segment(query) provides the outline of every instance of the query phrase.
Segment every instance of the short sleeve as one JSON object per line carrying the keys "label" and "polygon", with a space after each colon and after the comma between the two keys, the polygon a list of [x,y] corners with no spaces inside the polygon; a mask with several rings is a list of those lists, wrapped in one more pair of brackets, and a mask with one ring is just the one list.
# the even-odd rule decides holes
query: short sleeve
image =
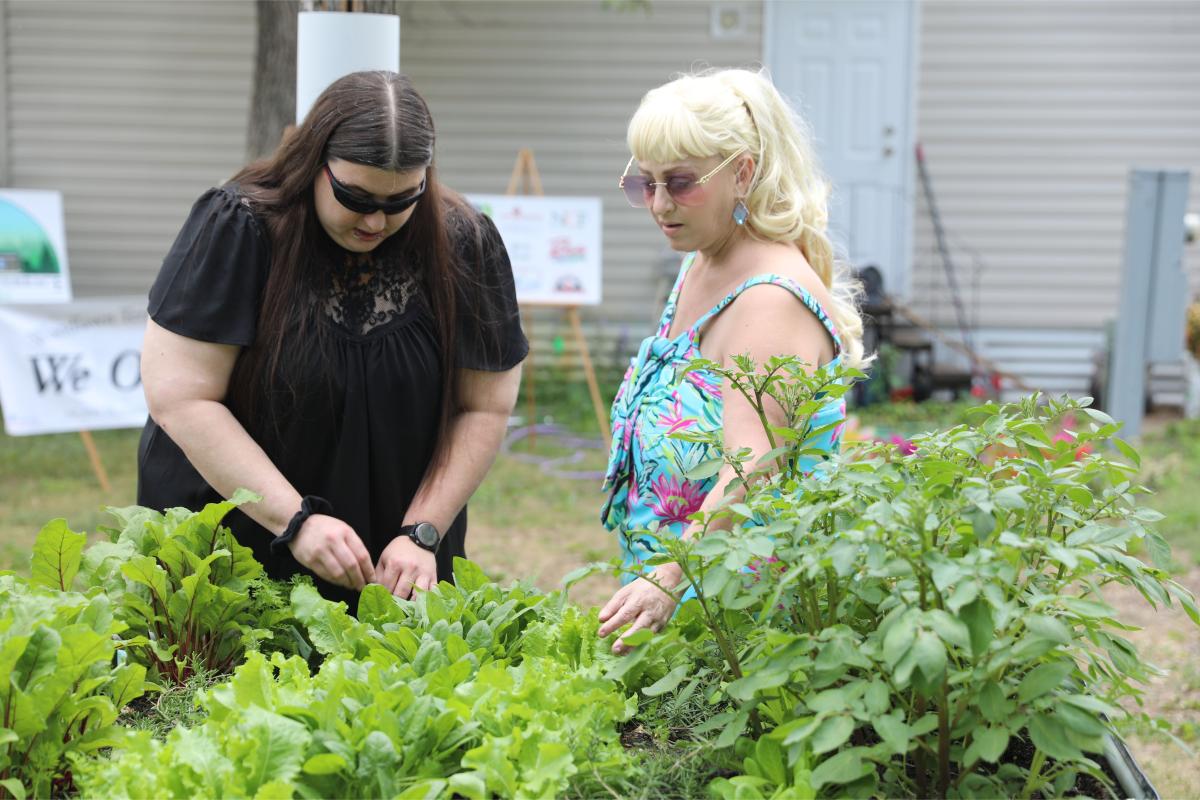
{"label": "short sleeve", "polygon": [[472,224],[456,225],[463,280],[459,293],[457,349],[459,367],[485,371],[504,371],[516,366],[527,356],[529,345],[522,329],[511,264],[501,236],[489,217],[476,212]]}
{"label": "short sleeve", "polygon": [[209,190],[197,200],[165,259],[149,294],[149,316],[160,326],[179,335],[203,341],[247,347],[254,343],[260,302],[270,263],[269,243],[253,213],[232,186]]}

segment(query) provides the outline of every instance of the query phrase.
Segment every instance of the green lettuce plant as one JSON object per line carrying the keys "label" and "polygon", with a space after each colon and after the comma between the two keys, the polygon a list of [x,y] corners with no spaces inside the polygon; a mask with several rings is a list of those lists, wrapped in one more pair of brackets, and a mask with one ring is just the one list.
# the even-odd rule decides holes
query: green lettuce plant
{"label": "green lettuce plant", "polygon": [[340,604],[323,600],[311,585],[297,584],[292,595],[294,609],[325,659],[314,675],[304,659],[252,652],[229,680],[200,695],[208,717],[194,729],[176,728],[163,742],[145,733],[134,734],[107,758],[91,759],[80,766],[80,784],[85,795],[140,797],[246,796],[263,797],[559,797],[582,768],[601,774],[628,769],[616,728],[633,713],[636,702],[603,674],[608,665],[597,659],[596,617],[520,585],[501,590],[468,561],[456,561],[457,586],[446,583],[410,602],[396,599],[380,586],[369,586],[361,597],[357,620]]}
{"label": "green lettuce plant", "polygon": [[[1101,590],[1111,583],[1133,586],[1154,607],[1178,602],[1193,621],[1200,622],[1194,598],[1165,573],[1170,551],[1150,526],[1160,515],[1138,504],[1137,452],[1114,436],[1119,426],[1083,401],[1031,397],[1015,405],[982,405],[968,424],[915,437],[910,456],[887,444],[866,445],[811,470],[813,416],[821,403],[843,391],[846,375],[775,358],[760,369],[746,358],[730,369],[703,360],[692,365],[723,376],[757,408],[771,440],[770,467],[751,469],[747,452],[723,452],[721,460],[697,466],[696,476],[733,463],[739,477],[722,507],[705,518],[706,533],[690,543],[664,536],[662,560],[677,560],[698,597],[678,614],[684,623],[658,640],[682,642],[696,653],[696,672],[680,669],[662,690],[677,691],[713,668],[725,675],[708,728],[721,731],[717,744],[732,746],[743,734],[777,743],[786,760],[772,760],[773,745],[754,755],[775,765],[743,782],[738,797],[816,795],[861,796],[1030,796],[1067,792],[1082,771],[1106,780],[1096,761],[1116,717],[1129,714],[1153,668],[1142,662]],[[769,398],[786,410],[787,424],[770,426],[765,413]],[[1026,764],[1009,757],[1019,743],[1033,752]],[[708,637],[719,644],[720,658],[708,657],[702,645]],[[1052,439],[1049,430],[1070,419],[1081,421]],[[1135,545],[1149,550],[1153,566],[1130,554]],[[728,797],[733,782],[712,787]]]}
{"label": "green lettuce plant", "polygon": [[[119,654],[127,627],[115,617],[109,601],[103,594],[86,595],[45,588],[7,573],[0,575],[0,741],[0,798],[46,797],[65,794],[73,789],[72,761],[120,742],[122,730],[114,725],[122,708],[149,689],[144,666],[122,662]],[[51,533],[43,535],[42,545],[52,538],[59,543],[65,565],[77,563],[82,543],[62,526],[51,526]]]}

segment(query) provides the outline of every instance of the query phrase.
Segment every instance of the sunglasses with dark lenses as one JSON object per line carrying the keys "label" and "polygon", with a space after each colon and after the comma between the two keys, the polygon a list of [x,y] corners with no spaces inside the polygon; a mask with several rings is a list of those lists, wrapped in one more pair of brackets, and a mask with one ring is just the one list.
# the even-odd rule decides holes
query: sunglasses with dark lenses
{"label": "sunglasses with dark lenses", "polygon": [[325,164],[324,169],[329,179],[333,195],[338,202],[347,209],[356,213],[367,215],[380,211],[387,215],[399,214],[415,204],[424,193],[426,185],[425,180],[421,182],[420,186],[411,194],[398,198],[380,202],[363,195],[339,182],[332,172],[328,164]]}
{"label": "sunglasses with dark lenses", "polygon": [[[655,182],[646,176],[637,174],[623,174],[618,183],[631,206],[639,208],[649,207],[653,202],[658,186],[663,186],[676,205],[693,206],[702,203],[705,197],[704,185],[717,173],[745,151],[743,150],[734,153],[708,173],[699,178],[685,174],[675,174],[667,177],[665,181]],[[636,157],[631,157],[624,172],[628,173],[629,168],[633,165]]]}

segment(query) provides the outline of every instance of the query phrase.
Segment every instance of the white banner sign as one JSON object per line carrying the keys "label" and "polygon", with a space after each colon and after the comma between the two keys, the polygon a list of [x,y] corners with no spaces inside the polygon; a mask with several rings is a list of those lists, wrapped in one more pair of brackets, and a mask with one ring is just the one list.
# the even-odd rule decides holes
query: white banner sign
{"label": "white banner sign", "polygon": [[61,193],[56,191],[9,189],[0,189],[0,303],[45,303],[70,301],[71,295]]}
{"label": "white banner sign", "polygon": [[148,416],[140,378],[140,354],[146,320],[146,301],[144,297],[79,300],[69,304],[0,307],[0,398],[7,434],[15,436],[143,426]]}
{"label": "white banner sign", "polygon": [[518,302],[573,306],[599,304],[601,300],[601,200],[593,197],[550,197],[471,194],[468,200],[495,222],[512,262]]}

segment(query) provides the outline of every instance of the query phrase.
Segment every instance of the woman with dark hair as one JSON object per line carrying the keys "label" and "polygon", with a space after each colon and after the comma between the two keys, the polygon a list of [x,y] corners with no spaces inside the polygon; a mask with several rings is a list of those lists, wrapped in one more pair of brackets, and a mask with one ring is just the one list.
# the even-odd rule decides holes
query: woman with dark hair
{"label": "woman with dark hair", "polygon": [[406,77],[390,72],[361,72],[344,77],[329,87],[273,156],[245,167],[228,183],[205,193],[194,206],[152,286],[141,368],[150,414],[139,448],[138,503],[152,508],[198,508],[246,486],[263,498],[226,516],[226,523],[275,578],[309,572],[325,596],[352,601],[366,583],[377,582],[402,597],[451,577],[452,558],[465,553],[466,503],[497,454],[519,388],[519,365],[529,349],[520,325],[509,258],[494,225],[436,179],[433,124],[427,106]]}

